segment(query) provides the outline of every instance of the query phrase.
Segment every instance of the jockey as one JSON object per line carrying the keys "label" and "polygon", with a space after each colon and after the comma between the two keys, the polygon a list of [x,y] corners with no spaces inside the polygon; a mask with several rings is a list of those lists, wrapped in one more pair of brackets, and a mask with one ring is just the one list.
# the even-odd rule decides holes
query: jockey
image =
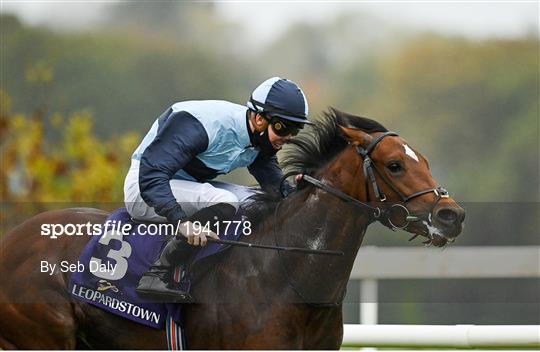
{"label": "jockey", "polygon": [[254,90],[246,106],[218,100],[192,101],[179,102],[172,105],[157,119],[132,156],[132,163],[125,180],[124,193],[126,207],[133,219],[143,221],[166,222],[179,225],[179,232],[187,238],[187,242],[178,235],[169,240],[159,257],[140,281],[137,290],[140,296],[159,301],[189,302],[192,298],[171,282],[173,268],[187,258],[193,246],[206,246],[207,236],[219,238],[214,232],[195,234],[193,221],[213,223],[233,218],[240,200],[238,195],[229,190],[217,187],[207,182],[220,174],[225,174],[239,167],[246,167],[265,191],[277,191],[283,174],[277,162],[276,152],[307,124],[308,106],[304,92],[293,82],[276,76],[265,81]]}

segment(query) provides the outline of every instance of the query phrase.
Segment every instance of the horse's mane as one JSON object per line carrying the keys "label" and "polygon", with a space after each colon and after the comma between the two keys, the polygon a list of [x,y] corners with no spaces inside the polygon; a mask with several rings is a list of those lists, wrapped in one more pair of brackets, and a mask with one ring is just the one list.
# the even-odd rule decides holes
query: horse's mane
{"label": "horse's mane", "polygon": [[[282,160],[282,167],[288,172],[312,174],[335,158],[348,144],[347,140],[339,126],[358,129],[368,133],[381,132],[388,132],[386,128],[378,122],[368,118],[354,115],[340,111],[331,107],[327,112],[324,112],[314,125],[310,125],[289,143],[284,150],[284,156]],[[278,192],[263,192],[252,197],[252,202],[244,209],[252,224],[256,227],[273,212],[281,197]]]}

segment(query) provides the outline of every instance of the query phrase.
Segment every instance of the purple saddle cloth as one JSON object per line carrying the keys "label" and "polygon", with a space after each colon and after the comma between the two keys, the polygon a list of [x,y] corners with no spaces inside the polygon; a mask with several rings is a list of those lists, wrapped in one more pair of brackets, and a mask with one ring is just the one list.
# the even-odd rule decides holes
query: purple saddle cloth
{"label": "purple saddle cloth", "polygon": [[[168,314],[178,323],[182,325],[182,310],[181,304],[166,303],[155,303],[144,300],[137,295],[135,289],[142,274],[146,272],[159,255],[166,243],[166,237],[164,233],[152,235],[149,227],[150,223],[134,223],[125,208],[120,208],[111,214],[103,225],[100,233],[94,236],[85,247],[79,259],[81,270],[74,273],[70,280],[69,287],[72,297],[83,301],[125,318],[155,328],[164,329]],[[194,262],[221,252],[231,246],[211,243],[197,251]],[[230,240],[238,240],[241,236],[243,231],[238,231],[238,226],[230,226],[226,233],[220,231],[220,238]],[[242,221],[242,216],[238,213],[232,221]],[[175,275],[179,276],[178,267]],[[157,224],[150,224],[157,228]],[[183,281],[189,280],[186,276]],[[167,235],[172,235],[170,230]]]}

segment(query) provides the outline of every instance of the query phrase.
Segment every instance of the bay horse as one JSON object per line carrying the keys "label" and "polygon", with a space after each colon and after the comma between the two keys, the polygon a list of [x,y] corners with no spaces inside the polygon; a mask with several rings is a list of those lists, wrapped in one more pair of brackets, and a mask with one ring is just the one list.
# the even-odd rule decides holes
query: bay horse
{"label": "bay horse", "polygon": [[[306,174],[295,192],[283,200],[262,194],[245,209],[253,225],[254,232],[242,241],[258,244],[341,250],[344,256],[307,255],[259,249],[231,248],[217,261],[211,259],[196,266],[196,281],[192,287],[192,293],[197,303],[184,306],[184,330],[189,349],[340,349],[343,333],[342,302],[354,260],[369,224],[378,221],[393,229],[402,228],[411,233],[425,237],[430,244],[441,246],[453,241],[461,231],[465,212],[431,176],[427,160],[397,135],[388,131],[377,121],[330,109],[314,127],[295,138],[284,161],[285,168]],[[61,236],[55,241],[39,234],[42,223],[68,224],[103,223],[109,214],[96,209],[78,208],[47,212],[36,215],[14,229],[2,239],[0,265],[0,347],[4,349],[167,349],[165,331],[151,328],[121,318],[72,298],[67,289],[69,273],[60,273],[51,276],[39,272],[40,260],[76,262],[90,236]]]}

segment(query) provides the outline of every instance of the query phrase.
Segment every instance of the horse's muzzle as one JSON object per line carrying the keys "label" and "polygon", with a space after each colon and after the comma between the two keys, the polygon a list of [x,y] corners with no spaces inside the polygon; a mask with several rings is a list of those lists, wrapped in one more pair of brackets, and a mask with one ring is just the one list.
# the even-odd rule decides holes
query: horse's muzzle
{"label": "horse's muzzle", "polygon": [[461,232],[463,227],[463,223],[465,218],[465,210],[457,205],[449,206],[451,205],[446,205],[438,208],[434,211],[433,216],[433,221],[435,225],[443,231],[445,237],[450,238],[454,238],[458,236]]}

